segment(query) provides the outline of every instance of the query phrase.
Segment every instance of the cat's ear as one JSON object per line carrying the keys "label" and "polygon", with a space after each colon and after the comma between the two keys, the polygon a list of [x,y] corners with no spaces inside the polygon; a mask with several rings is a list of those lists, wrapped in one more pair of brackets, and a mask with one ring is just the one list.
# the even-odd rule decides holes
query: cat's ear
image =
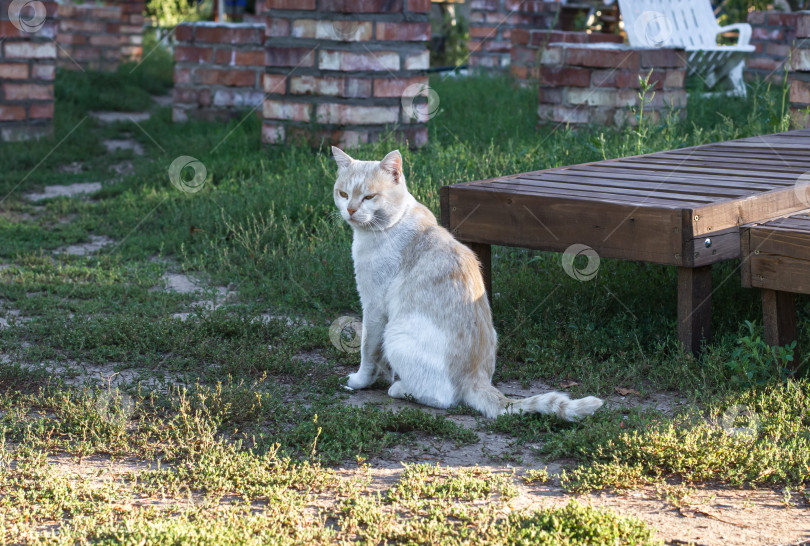
{"label": "cat's ear", "polygon": [[396,184],[402,179],[402,157],[399,150],[394,150],[386,155],[380,163],[380,168],[384,171],[392,175]]}
{"label": "cat's ear", "polygon": [[340,149],[334,146],[333,145],[331,149],[339,169],[347,168],[354,160],[347,154]]}

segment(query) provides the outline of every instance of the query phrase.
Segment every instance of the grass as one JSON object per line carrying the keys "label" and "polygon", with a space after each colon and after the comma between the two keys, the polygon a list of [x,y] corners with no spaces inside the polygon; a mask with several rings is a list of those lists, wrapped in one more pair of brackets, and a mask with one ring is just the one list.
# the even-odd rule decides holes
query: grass
{"label": "grass", "polygon": [[[735,262],[714,267],[714,340],[699,360],[683,353],[675,340],[676,271],[669,267],[602,260],[597,278],[585,284],[563,274],[558,255],[500,247],[494,250],[494,315],[501,342],[496,380],[575,382],[571,394],[610,396],[618,385],[646,394],[668,392],[684,404],[670,411],[605,409],[580,424],[563,423],[549,416],[512,415],[486,422],[464,407],[439,415],[417,408],[394,411],[386,405],[350,406],[340,378],[359,363],[358,354],[341,352],[329,342],[328,326],[340,316],[361,314],[350,261],[350,229],[335,217],[330,196],[334,170],[326,148],[261,148],[258,122],[251,114],[225,125],[196,122],[172,125],[168,109],[153,108],[149,121],[100,125],[87,112],[151,108],[151,94],[164,94],[170,84],[170,60],[158,50],[145,62],[110,75],[59,72],[54,140],[0,145],[0,317],[8,322],[0,336],[0,540],[33,543],[168,543],[331,542],[653,544],[653,531],[638,520],[580,503],[527,512],[509,508],[518,486],[555,482],[546,470],[517,475],[416,464],[407,466],[393,483],[376,486],[367,464],[405,448],[440,442],[455,448],[480,445],[479,433],[493,432],[518,445],[532,445],[539,460],[568,462],[560,481],[568,491],[615,490],[672,483],[804,488],[809,465],[807,351],[798,374],[784,375],[762,351],[759,295],[739,287]],[[443,109],[430,123],[430,144],[418,152],[402,148],[410,190],[436,212],[443,184],[785,130],[781,90],[755,85],[747,99],[690,100],[687,119],[668,118],[639,129],[535,127],[536,93],[501,78],[433,79]],[[169,183],[168,167],[180,154],[199,158],[210,176],[200,193],[184,194]],[[132,460],[144,467],[105,481],[74,475],[55,464],[56,457],[82,463],[101,458],[113,467]],[[21,196],[45,185],[101,181],[103,189],[85,199],[57,198],[35,205]],[[161,290],[167,272],[191,274],[209,288],[205,294],[188,294]],[[115,245],[84,257],[65,254],[64,246],[86,242],[91,234],[111,238]],[[103,151],[105,138],[131,138],[143,146],[146,155]],[[377,158],[399,145],[389,139],[355,150],[360,158]],[[807,347],[808,299],[798,297],[800,347]],[[209,311],[195,303],[216,298],[223,305]],[[133,173],[118,177],[113,167],[130,164]],[[357,476],[345,477],[334,468],[357,468]],[[62,168],[76,162],[82,167],[78,174]]]}

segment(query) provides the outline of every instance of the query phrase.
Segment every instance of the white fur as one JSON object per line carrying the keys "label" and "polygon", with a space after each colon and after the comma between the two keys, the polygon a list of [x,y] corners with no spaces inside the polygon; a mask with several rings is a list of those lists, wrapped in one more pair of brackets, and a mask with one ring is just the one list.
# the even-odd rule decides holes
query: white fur
{"label": "white fur", "polygon": [[338,164],[338,176],[334,189],[334,198],[341,215],[354,230],[352,250],[357,286],[363,310],[363,320],[360,369],[348,377],[348,387],[362,389],[374,383],[381,373],[390,373],[389,395],[396,398],[411,396],[421,403],[441,408],[464,402],[491,418],[503,413],[530,412],[553,413],[566,420],[574,420],[593,413],[603,402],[594,396],[572,401],[564,393],[549,393],[520,400],[508,399],[490,383],[494,371],[497,340],[478,262],[473,253],[437,224],[435,217],[407,191],[400,152],[390,152],[381,162],[357,161],[333,146],[333,152]]}

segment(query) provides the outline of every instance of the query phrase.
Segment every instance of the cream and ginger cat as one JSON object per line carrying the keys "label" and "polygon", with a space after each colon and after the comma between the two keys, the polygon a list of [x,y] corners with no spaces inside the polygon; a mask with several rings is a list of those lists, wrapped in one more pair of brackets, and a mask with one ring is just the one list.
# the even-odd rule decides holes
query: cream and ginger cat
{"label": "cream and ginger cat", "polygon": [[478,260],[472,251],[454,239],[450,233],[438,224],[434,215],[408,192],[399,151],[390,152],[381,162],[355,160],[338,148],[332,147],[339,173],[334,188],[334,200],[343,218],[353,229],[352,257],[363,311],[360,369],[348,377],[348,387],[360,390],[374,383],[381,372],[390,375],[392,382],[388,394],[396,399],[409,395],[422,404],[443,408],[463,402],[491,418],[504,413],[535,412],[555,414],[565,420],[572,421],[593,413],[603,402],[594,396],[571,401],[566,394],[554,392],[522,399],[508,399],[491,384],[495,366],[497,338]]}

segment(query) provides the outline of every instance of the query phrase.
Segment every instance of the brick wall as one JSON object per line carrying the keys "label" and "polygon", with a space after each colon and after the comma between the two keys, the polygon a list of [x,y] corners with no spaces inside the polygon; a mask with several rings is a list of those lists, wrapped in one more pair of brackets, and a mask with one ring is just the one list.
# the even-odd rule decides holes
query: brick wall
{"label": "brick wall", "polygon": [[510,34],[511,48],[510,54],[511,60],[509,69],[511,74],[519,85],[524,86],[538,82],[540,71],[540,59],[544,48],[551,43],[600,43],[604,42],[613,43],[622,43],[622,37],[614,34],[592,33],[552,30],[534,29],[513,29]]}
{"label": "brick wall", "polygon": [[67,69],[86,69],[106,71],[114,71],[121,62],[121,29],[122,9],[120,5],[104,6],[93,3],[87,4],[66,4],[58,6],[58,33],[56,38],[58,45],[58,66]]}
{"label": "brick wall", "polygon": [[792,65],[789,73],[791,110],[796,124],[802,127],[810,128],[810,115],[806,114],[810,106],[810,10],[802,13],[796,25],[797,42],[792,57]]}
{"label": "brick wall", "polygon": [[222,119],[237,115],[239,111],[260,108],[263,101],[262,85],[265,66],[265,25],[253,23],[184,23],[176,27],[174,55],[175,60],[173,102],[173,121],[178,122],[186,121],[189,116],[201,119]]}
{"label": "brick wall", "polygon": [[506,69],[510,63],[511,35],[514,29],[547,29],[558,28],[561,3],[535,0],[470,0],[470,39],[468,45],[470,52],[469,63],[471,67],[483,68]]}
{"label": "brick wall", "polygon": [[121,6],[120,44],[122,61],[132,61],[137,62],[141,60],[143,39],[145,0],[118,0],[117,4]]}
{"label": "brick wall", "polygon": [[12,8],[10,14],[11,0],[0,0],[0,98],[0,141],[22,140],[50,135],[53,131],[54,94],[53,87],[56,59],[56,47],[52,40],[55,33],[55,17],[57,6],[55,2],[37,2],[37,11],[24,11],[21,19]]}
{"label": "brick wall", "polygon": [[649,82],[656,82],[654,100],[645,107],[645,116],[657,119],[672,106],[680,109],[681,115],[685,115],[687,94],[685,90],[686,56],[682,50],[670,49],[633,49],[628,46],[612,44],[594,44],[590,46],[562,43],[552,43],[543,51],[541,59],[538,110],[540,122],[549,122],[579,124],[634,124],[636,120],[629,107],[639,106],[638,92],[640,88],[639,76],[645,76],[653,69]]}
{"label": "brick wall", "polygon": [[759,77],[780,83],[784,77],[784,68],[797,37],[796,31],[798,22],[802,16],[800,12],[788,13],[755,11],[748,14],[748,21],[752,28],[751,44],[756,47],[756,51],[747,58],[745,74],[746,78],[750,80]]}
{"label": "brick wall", "polygon": [[425,108],[412,108],[413,94],[427,92],[426,70],[429,66],[427,43],[430,38],[429,0],[265,0],[262,12],[267,22],[267,66],[264,82],[263,141],[274,144],[301,138],[315,145],[323,141],[338,145],[351,146],[376,140],[390,128],[413,148],[427,143],[426,121],[432,113]]}

